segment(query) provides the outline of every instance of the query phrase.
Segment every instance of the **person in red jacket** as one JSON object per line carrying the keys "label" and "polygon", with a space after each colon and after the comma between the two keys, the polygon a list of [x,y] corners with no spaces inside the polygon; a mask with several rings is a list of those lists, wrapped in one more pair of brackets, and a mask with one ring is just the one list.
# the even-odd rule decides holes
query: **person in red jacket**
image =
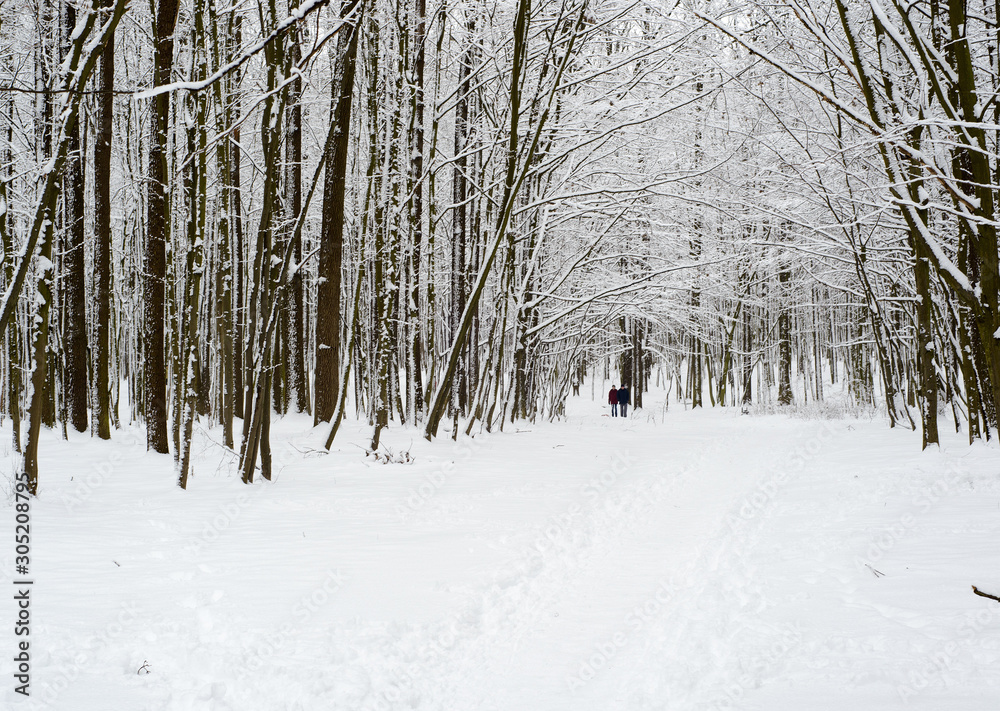
{"label": "person in red jacket", "polygon": [[611,406],[611,411],[612,417],[617,417],[618,401],[618,392],[613,383],[609,392],[608,397],[608,401]]}

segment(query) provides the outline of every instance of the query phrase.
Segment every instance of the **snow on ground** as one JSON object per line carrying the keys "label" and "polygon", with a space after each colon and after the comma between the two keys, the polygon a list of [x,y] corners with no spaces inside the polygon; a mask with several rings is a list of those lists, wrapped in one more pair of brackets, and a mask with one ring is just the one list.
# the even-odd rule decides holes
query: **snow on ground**
{"label": "snow on ground", "polygon": [[[0,661],[0,708],[175,710],[379,709],[540,711],[738,709],[995,709],[1000,693],[1000,604],[972,594],[971,585],[1000,594],[1000,452],[995,445],[966,446],[963,435],[948,435],[940,451],[919,452],[919,433],[888,429],[882,420],[805,420],[778,415],[747,418],[730,409],[663,412],[662,402],[623,421],[585,397],[571,399],[566,421],[518,425],[502,433],[426,443],[415,429],[393,428],[383,438],[393,453],[410,452],[412,464],[379,464],[364,455],[370,428],[349,422],[329,455],[320,451],[325,429],[311,430],[305,417],[285,417],[273,426],[276,480],[244,487],[216,429],[200,433],[189,491],[176,489],[170,458],[146,453],[141,429],[116,432],[112,445],[73,433],[66,444],[53,431],[41,442],[41,497],[32,504],[32,694],[28,703],[13,693],[12,633]],[[1,432],[5,530],[13,530],[9,425]],[[5,580],[13,575],[12,536],[0,552]],[[4,594],[0,616],[9,630],[15,615],[11,594]]]}

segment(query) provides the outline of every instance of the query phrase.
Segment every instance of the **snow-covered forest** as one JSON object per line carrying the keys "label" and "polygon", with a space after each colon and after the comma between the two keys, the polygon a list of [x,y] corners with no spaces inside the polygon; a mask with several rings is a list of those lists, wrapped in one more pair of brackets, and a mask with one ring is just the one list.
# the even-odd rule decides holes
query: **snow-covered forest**
{"label": "snow-covered forest", "polygon": [[[708,446],[713,429],[762,452],[820,419],[847,418],[870,454],[886,449],[919,469],[927,448],[941,470],[968,456],[979,474],[996,466],[1000,379],[1000,3],[983,0],[340,0],[0,0],[0,346],[2,438],[12,506],[80,496],[72,464],[121,456],[187,490],[175,508],[216,506],[220,477],[243,492],[279,491],[281,469],[356,477],[363,462],[377,480],[392,481],[399,469],[538,428],[526,446],[543,451],[581,416],[607,427],[607,387],[628,386],[632,420],[646,438],[689,426],[688,446]],[[78,505],[100,489],[126,521],[137,491],[111,487],[103,474]],[[685,708],[741,708],[738,698],[695,695]],[[714,492],[736,507],[750,489],[718,480]],[[331,497],[290,474],[288,497]],[[632,708],[658,708],[664,690],[648,684]],[[346,692],[325,690],[302,702],[307,709],[323,697],[345,704]],[[399,708],[438,708],[428,690]],[[352,491],[361,510],[379,497],[364,489]],[[284,525],[270,511],[251,520],[263,527]],[[514,598],[492,597],[497,608],[523,611]],[[210,684],[206,706],[230,709]],[[614,515],[583,536],[600,541]],[[997,482],[971,475],[973,484],[995,494]],[[969,553],[996,554],[985,544],[966,541]],[[180,696],[161,708],[197,708]],[[543,585],[523,599],[538,605]]]}
{"label": "snow-covered forest", "polygon": [[995,204],[1000,76],[995,7],[989,3],[733,3],[503,2],[427,6],[425,2],[269,3],[35,3],[4,0],[1,33],[3,278],[4,407],[35,492],[39,431],[57,425],[109,438],[122,420],[146,424],[148,448],[175,456],[181,487],[189,476],[191,431],[198,416],[220,423],[226,446],[239,448],[244,480],[270,476],[269,424],[275,414],[307,411],[333,435],[345,414],[369,419],[374,450],[385,427],[416,423],[432,438],[445,426],[453,436],[561,414],[567,394],[590,372],[629,383],[638,408],[651,378],[668,381],[691,407],[818,402],[843,377],[858,404],[878,403],[893,424],[922,428],[924,445],[938,441],[938,411],[973,439],[991,436],[1000,402],[1000,322]]}

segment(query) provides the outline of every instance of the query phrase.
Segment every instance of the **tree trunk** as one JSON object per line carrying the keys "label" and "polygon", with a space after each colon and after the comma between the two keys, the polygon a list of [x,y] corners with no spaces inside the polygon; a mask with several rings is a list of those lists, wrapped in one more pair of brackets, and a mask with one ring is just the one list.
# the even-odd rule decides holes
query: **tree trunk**
{"label": "tree trunk", "polygon": [[937,375],[934,365],[934,343],[932,325],[932,307],[930,289],[930,267],[927,259],[922,256],[922,250],[918,250],[915,268],[915,280],[917,299],[917,332],[918,364],[920,375],[922,432],[922,447],[926,448],[930,444],[938,444],[938,398]]}
{"label": "tree trunk", "polygon": [[[1,288],[6,289],[13,284],[16,259],[11,231],[13,220],[9,207],[8,184],[14,172],[12,147],[13,141],[14,113],[14,101],[12,92],[5,92],[2,96],[2,117],[4,122],[3,147],[0,153],[0,244],[3,250],[3,283]],[[12,423],[12,445],[15,452],[21,452],[21,407],[20,403],[21,383],[21,364],[20,331],[17,318],[11,320],[5,332],[8,381],[7,399],[8,410]],[[8,68],[13,75],[13,57],[8,57]]]}
{"label": "tree trunk", "polygon": [[[220,186],[217,194],[216,229],[218,247],[215,288],[216,333],[219,340],[219,421],[223,429],[223,445],[231,450],[234,446],[233,426],[235,400],[234,361],[241,348],[234,346],[235,332],[234,313],[236,306],[234,284],[234,257],[238,247],[234,249],[233,227],[235,220],[231,219],[233,203],[233,189],[232,148],[229,141],[219,141],[216,145],[216,166]],[[222,28],[219,22],[217,0],[210,0],[211,24],[214,66],[219,67],[231,60],[231,41],[228,36],[232,27]],[[216,131],[221,135],[232,127],[232,79],[228,77],[215,85],[216,113]]]}
{"label": "tree trunk", "polygon": [[[170,113],[170,93],[166,92],[154,97],[151,102],[147,195],[146,246],[144,262],[144,401],[146,409],[147,448],[160,453],[168,453],[166,370],[164,339],[165,326],[166,246],[169,239],[169,219],[166,190],[169,177],[166,152]],[[178,0],[158,0],[156,10],[154,45],[154,87],[170,84],[173,60],[174,30],[178,13]]]}
{"label": "tree trunk", "polygon": [[790,322],[790,315],[787,307],[788,297],[787,291],[791,276],[790,268],[784,263],[779,273],[779,297],[778,336],[779,353],[778,404],[783,406],[792,404],[794,399],[791,384],[791,366],[792,360]]}
{"label": "tree trunk", "polygon": [[[468,158],[465,154],[468,136],[469,86],[474,43],[467,41],[466,48],[459,61],[456,94],[453,149],[455,158],[452,173],[452,237],[449,315],[449,336],[454,339],[459,330],[459,326],[466,303],[466,252],[468,212],[467,202],[468,184],[467,180]],[[456,372],[452,381],[450,404],[452,414],[466,412],[467,405],[463,383],[465,376],[465,359],[460,357],[456,365]],[[515,386],[515,400],[521,397],[524,382],[518,382]],[[466,22],[470,41],[474,26],[474,18]]]}
{"label": "tree trunk", "polygon": [[753,333],[750,306],[744,306],[742,319],[743,335],[743,369],[742,376],[743,388],[741,400],[742,412],[748,413],[752,403],[752,376],[754,368],[753,347]]}
{"label": "tree trunk", "polygon": [[[63,343],[65,355],[65,368],[62,374],[64,403],[69,424],[80,433],[86,431],[88,424],[88,389],[86,299],[84,248],[85,238],[84,209],[84,157],[81,145],[81,122],[77,121],[71,132],[68,156],[64,178],[64,248],[61,261],[64,269],[61,287],[65,305]],[[76,10],[71,3],[65,6],[65,30],[64,52],[69,52],[70,36],[76,24]]]}
{"label": "tree trunk", "polygon": [[426,38],[426,0],[416,0],[416,26],[414,39],[415,49],[413,72],[411,127],[412,143],[410,173],[412,186],[409,209],[410,221],[410,247],[407,268],[409,280],[409,292],[406,303],[406,358],[407,414],[409,421],[415,424],[421,416],[424,408],[423,395],[421,350],[420,295],[421,254],[423,235],[423,215],[424,91],[425,48]]}
{"label": "tree trunk", "polygon": [[94,148],[94,243],[93,286],[95,323],[94,372],[95,370],[93,428],[99,438],[110,439],[111,414],[110,367],[111,354],[110,329],[111,294],[111,252],[112,248],[111,225],[111,149],[113,133],[115,52],[113,32],[106,41],[101,57],[96,117],[96,138]]}
{"label": "tree trunk", "polygon": [[[356,17],[348,32],[340,35],[338,45],[340,62],[337,77],[332,87],[335,104],[331,118],[331,130],[336,131],[336,140],[332,141],[327,155],[318,264],[314,401],[314,424],[330,421],[336,408],[339,386],[341,325],[341,291],[347,166],[356,60],[361,23]],[[349,17],[361,0],[345,0],[341,9],[341,19]]]}
{"label": "tree trunk", "polygon": [[[233,141],[231,145],[231,165],[230,194],[233,235],[233,277],[234,285],[233,304],[234,332],[233,377],[233,409],[242,416],[245,410],[245,373],[247,365],[245,356],[249,348],[246,338],[245,310],[246,292],[246,256],[242,212],[240,128],[236,126],[233,131]],[[231,124],[237,124],[241,118],[241,105],[238,90],[238,75],[232,78],[232,107]],[[238,48],[242,46],[242,15],[236,14],[234,21],[232,46]]]}
{"label": "tree trunk", "polygon": [[[291,304],[289,334],[288,385],[294,400],[294,407],[297,412],[309,412],[309,385],[305,364],[305,342],[307,334],[305,324],[304,282],[301,270],[296,270],[291,281]],[[301,79],[296,79],[289,88],[286,149],[287,176],[286,181],[286,192],[287,220],[293,227],[299,217],[302,207],[302,128]],[[292,66],[297,65],[301,59],[301,27],[296,27],[291,30],[289,53]],[[302,260],[301,235],[292,229],[293,255],[296,265]],[[295,0],[289,3],[289,10],[295,9]]]}
{"label": "tree trunk", "polygon": [[28,416],[29,422],[28,439],[24,454],[24,467],[30,493],[36,496],[38,491],[38,461],[37,456],[43,416],[43,409],[49,384],[48,367],[49,314],[52,301],[52,290],[53,269],[51,258],[54,233],[50,222],[44,238],[40,245],[39,257],[43,260],[37,288],[40,304],[33,331],[32,350],[31,393]]}

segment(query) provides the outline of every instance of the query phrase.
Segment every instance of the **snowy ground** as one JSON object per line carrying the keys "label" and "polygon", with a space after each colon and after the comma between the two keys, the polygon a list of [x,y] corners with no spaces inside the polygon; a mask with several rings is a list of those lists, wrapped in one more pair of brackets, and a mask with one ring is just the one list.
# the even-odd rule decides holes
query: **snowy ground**
{"label": "snowy ground", "polygon": [[[1000,595],[1000,452],[995,445],[967,447],[962,435],[948,435],[941,451],[919,452],[919,433],[888,429],[882,421],[745,417],[730,409],[693,412],[657,407],[622,421],[585,397],[571,399],[566,421],[525,425],[470,440],[425,442],[415,430],[394,428],[384,438],[394,452],[410,451],[413,464],[380,464],[364,455],[369,428],[349,423],[329,455],[319,452],[325,430],[311,431],[307,418],[287,417],[274,426],[276,481],[243,486],[216,430],[201,433],[189,492],[175,488],[170,458],[146,454],[141,430],[117,432],[111,445],[72,433],[68,444],[51,432],[42,443],[41,497],[32,506],[32,701],[13,694],[13,634],[2,651],[0,708],[172,710],[387,709],[543,711],[737,709],[932,709],[995,710],[1000,699],[1000,604],[971,594],[971,584]],[[0,432],[4,531],[13,531],[9,425]],[[15,613],[11,594],[2,595],[0,617],[10,631]],[[14,574],[12,535],[0,555],[7,581]]]}

